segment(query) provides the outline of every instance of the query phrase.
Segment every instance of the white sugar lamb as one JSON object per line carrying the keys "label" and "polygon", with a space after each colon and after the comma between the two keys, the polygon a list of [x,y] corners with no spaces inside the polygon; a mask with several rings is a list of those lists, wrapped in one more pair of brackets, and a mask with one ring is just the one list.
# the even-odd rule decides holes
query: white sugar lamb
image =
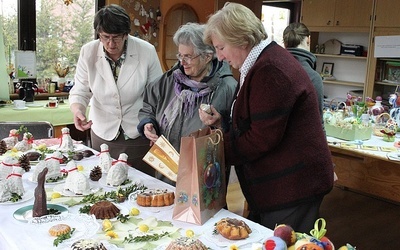
{"label": "white sugar lamb", "polygon": [[32,149],[33,140],[33,136],[32,133],[28,132],[25,132],[23,136],[23,140],[15,144],[14,148],[19,151],[24,152],[28,151],[28,150]]}
{"label": "white sugar lamb", "polygon": [[6,156],[2,161],[0,164],[0,182],[6,179],[8,175],[12,173],[13,169],[14,166],[18,165],[18,159],[15,158],[11,156]]}
{"label": "white sugar lamb", "polygon": [[70,136],[70,132],[69,128],[65,127],[61,129],[62,134],[61,143],[59,149],[59,150],[64,152],[73,151],[74,149],[72,137]]}
{"label": "white sugar lamb", "polygon": [[46,175],[46,180],[53,179],[53,180],[59,178],[61,175],[60,161],[62,161],[63,157],[61,152],[57,151],[55,151],[52,155],[51,157],[47,158],[44,160],[39,161],[35,168],[33,172],[32,179],[32,181],[37,182],[39,173],[43,171],[44,168],[48,168],[48,172]]}
{"label": "white sugar lamb", "polygon": [[13,148],[18,142],[19,132],[17,129],[11,129],[9,133],[9,137],[3,138],[2,140],[6,143],[6,147],[8,151],[9,150]]}
{"label": "white sugar lamb", "polygon": [[75,194],[80,195],[88,193],[90,190],[89,180],[83,173],[78,171],[77,165],[75,161],[71,160],[67,165],[66,169],[67,169],[68,173],[64,186],[64,190],[67,190],[72,192]]}
{"label": "white sugar lamb", "polygon": [[22,179],[22,174],[25,172],[23,168],[18,166],[14,166],[11,174],[5,180],[8,186],[8,190],[12,193],[15,193],[21,196],[25,193],[25,192]]}
{"label": "white sugar lamb", "polygon": [[99,161],[99,165],[103,173],[108,173],[109,170],[112,165],[112,159],[109,152],[109,148],[107,144],[101,144],[100,146],[101,152],[100,150]]}
{"label": "white sugar lamb", "polygon": [[115,162],[109,170],[106,181],[107,185],[114,186],[118,186],[120,185],[127,180],[128,176],[128,172],[129,166],[127,162],[128,156],[127,154],[123,153],[122,152],[119,156],[118,161]]}

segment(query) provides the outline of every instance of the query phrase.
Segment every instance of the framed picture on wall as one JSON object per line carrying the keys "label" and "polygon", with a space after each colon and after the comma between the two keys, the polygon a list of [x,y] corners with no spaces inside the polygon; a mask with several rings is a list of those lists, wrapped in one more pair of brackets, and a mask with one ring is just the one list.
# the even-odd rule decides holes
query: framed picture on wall
{"label": "framed picture on wall", "polygon": [[324,62],[322,66],[322,68],[321,72],[323,76],[331,76],[333,75],[333,71],[334,63],[328,63]]}

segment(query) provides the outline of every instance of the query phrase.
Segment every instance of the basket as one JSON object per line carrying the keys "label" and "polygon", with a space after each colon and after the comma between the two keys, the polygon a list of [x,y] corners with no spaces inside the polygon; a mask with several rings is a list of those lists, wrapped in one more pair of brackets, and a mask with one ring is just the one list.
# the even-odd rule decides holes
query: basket
{"label": "basket", "polygon": [[380,137],[384,137],[384,134],[380,131],[385,128],[386,122],[392,117],[387,113],[381,113],[381,114],[377,116],[375,120],[375,124],[373,130],[373,134]]}

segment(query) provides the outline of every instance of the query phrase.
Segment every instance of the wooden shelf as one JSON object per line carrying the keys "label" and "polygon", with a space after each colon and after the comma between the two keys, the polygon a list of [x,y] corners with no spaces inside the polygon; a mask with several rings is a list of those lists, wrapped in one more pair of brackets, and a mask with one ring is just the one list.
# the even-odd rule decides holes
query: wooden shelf
{"label": "wooden shelf", "polygon": [[367,57],[359,56],[343,55],[324,54],[313,54],[318,57],[335,58],[347,59],[354,60],[367,60]]}
{"label": "wooden shelf", "polygon": [[400,85],[400,82],[388,82],[380,81],[376,81],[375,84],[388,86],[392,86],[396,87]]}
{"label": "wooden shelf", "polygon": [[[57,92],[52,94],[48,93],[35,93],[34,99],[37,100],[47,100],[49,96],[50,97],[64,97],[68,98],[69,94],[68,92]],[[15,100],[19,98],[19,94],[15,93],[14,94],[10,94],[10,98],[11,100]]]}
{"label": "wooden shelf", "polygon": [[364,83],[360,82],[340,81],[342,80],[323,80],[323,83],[330,84],[340,85],[345,86],[351,86],[360,87],[364,87]]}

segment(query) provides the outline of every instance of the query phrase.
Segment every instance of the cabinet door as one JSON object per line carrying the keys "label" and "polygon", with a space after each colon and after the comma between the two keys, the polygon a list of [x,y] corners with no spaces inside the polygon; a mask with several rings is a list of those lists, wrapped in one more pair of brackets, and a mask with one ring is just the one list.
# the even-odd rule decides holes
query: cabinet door
{"label": "cabinet door", "polygon": [[400,27],[400,13],[399,15],[400,7],[400,1],[398,0],[380,0],[376,2],[375,13],[375,18],[376,18],[374,26],[377,27],[385,27],[396,28]]}
{"label": "cabinet door", "polygon": [[308,26],[333,26],[334,22],[334,15],[335,1],[319,0],[303,0],[302,5],[302,19],[301,17],[302,22]]}
{"label": "cabinet door", "polygon": [[336,0],[335,11],[335,17],[334,26],[341,27],[370,27],[371,18],[373,9],[373,0]]}

